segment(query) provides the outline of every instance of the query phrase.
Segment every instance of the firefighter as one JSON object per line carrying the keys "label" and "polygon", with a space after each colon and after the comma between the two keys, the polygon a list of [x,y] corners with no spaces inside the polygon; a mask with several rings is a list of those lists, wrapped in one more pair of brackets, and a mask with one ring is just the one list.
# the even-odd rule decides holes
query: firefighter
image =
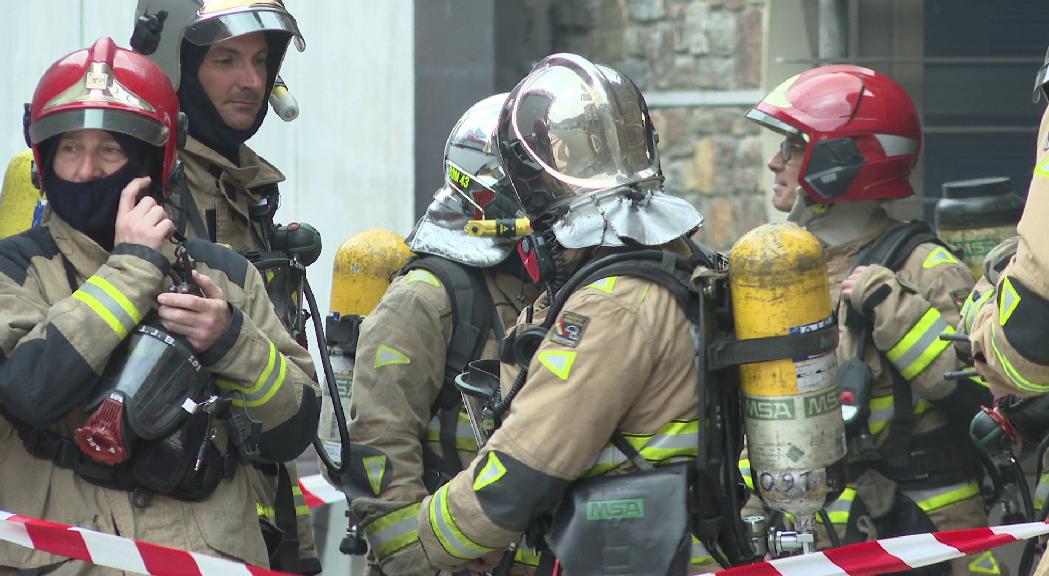
{"label": "firefighter", "polygon": [[512,196],[493,149],[494,127],[506,93],[486,98],[468,109],[452,130],[444,151],[444,184],[408,238],[409,247],[417,254],[399,273],[373,312],[365,317],[358,343],[350,403],[351,469],[367,474],[351,473],[346,482],[354,518],[361,523],[370,548],[369,574],[430,575],[434,573],[419,544],[415,518],[423,498],[460,471],[474,456],[478,448],[453,380],[475,359],[497,357],[505,329],[513,325],[524,304],[535,299],[536,290],[525,282],[513,238],[469,237],[464,229],[470,220],[518,217],[516,204],[507,202]]}
{"label": "firefighter", "polygon": [[[1018,236],[1006,241],[989,253],[984,265],[989,272],[979,283],[968,300],[960,330],[969,333],[971,350],[966,350],[973,360],[975,368],[987,382],[996,397],[1011,395],[1025,397],[1046,394],[1049,390],[1049,358],[1044,351],[1049,297],[1046,282],[1049,266],[1045,253],[1047,212],[1046,200],[1049,195],[1049,109],[1043,113],[1036,142],[1034,175],[1029,188],[1026,205],[1017,230]],[[1036,79],[1034,101],[1040,100],[1049,88],[1049,53]],[[1035,511],[1040,513],[1049,492],[1049,475],[1042,474],[1035,493]],[[1049,573],[1049,556],[1043,554],[1035,574]]]}
{"label": "firefighter", "polygon": [[[612,540],[595,546],[572,545],[542,527],[558,501],[582,495],[593,480],[656,478],[660,489],[679,495],[672,464],[695,459],[699,440],[696,353],[690,322],[670,288],[632,273],[604,277],[569,292],[560,291],[573,272],[609,253],[635,254],[645,247],[659,247],[669,263],[692,253],[686,235],[700,226],[703,217],[687,202],[664,194],[654,131],[644,99],[629,77],[570,53],[546,57],[512,91],[503,106],[496,136],[501,162],[535,231],[521,241],[519,250],[531,278],[547,290],[523,315],[505,342],[500,373],[502,393],[489,408],[503,420],[466,468],[422,502],[418,515],[419,542],[430,563],[445,570],[490,570],[530,526],[529,542],[546,539],[568,573],[682,573],[691,559],[693,565],[713,563],[709,553],[688,535],[683,502],[667,498],[678,523],[646,507],[648,524],[639,520],[607,527]],[[552,296],[564,305],[548,319]],[[544,554],[539,571],[549,570],[549,554]],[[659,464],[646,476],[631,473]],[[638,505],[657,506],[661,503],[650,500]]]}
{"label": "firefighter", "polygon": [[[884,538],[903,534],[986,526],[987,519],[978,481],[978,465],[966,431],[973,414],[990,399],[987,389],[972,379],[945,380],[944,373],[959,369],[959,360],[940,334],[950,334],[959,317],[959,306],[974,283],[971,273],[922,223],[905,224],[887,216],[885,202],[914,194],[908,180],[921,146],[921,125],[915,107],[903,89],[883,74],[857,66],[837,65],[813,69],[785,81],[748,112],[747,118],[784,136],[780,148],[767,165],[774,175],[771,204],[814,234],[825,245],[831,290],[840,328],[839,364],[854,363],[858,371],[842,370],[842,386],[859,417],[848,419],[850,478],[854,483],[827,511],[844,543],[864,538]],[[989,552],[952,561],[950,568],[954,574],[997,574],[1001,565]]]}
{"label": "firefighter", "polygon": [[[184,185],[178,192],[186,235],[225,244],[253,260],[271,255],[275,212],[279,203],[278,184],[285,176],[244,144],[259,130],[268,112],[267,102],[287,49],[293,40],[300,51],[305,47],[295,20],[280,1],[139,0],[133,49],[147,54],[165,70],[178,91],[181,106],[188,118],[188,137],[179,154],[185,173]],[[298,485],[298,477],[294,463],[280,464],[257,462],[254,482],[258,492],[258,512],[273,553],[274,568],[299,573],[320,572],[311,518]],[[270,294],[284,322],[305,346],[300,300],[273,288]],[[278,506],[277,490],[292,490],[294,508]],[[271,285],[275,269],[267,269],[264,276]],[[167,16],[157,20],[162,10]]]}
{"label": "firefighter", "polygon": [[[21,514],[177,548],[267,565],[267,553],[257,525],[246,466],[240,463],[226,419],[199,414],[209,421],[194,445],[190,431],[174,439],[176,444],[136,444],[127,463],[103,466],[69,439],[88,420],[86,403],[99,393],[106,376],[121,366],[108,366],[111,358],[121,358],[122,342],[135,339],[142,318],[156,318],[167,332],[184,338],[213,379],[219,395],[232,399],[231,410],[240,410],[261,426],[261,433],[247,436],[265,458],[277,461],[293,458],[309,444],[320,407],[310,356],[284,330],[267,297],[261,277],[247,261],[230,250],[204,241],[188,240],[180,246],[198,262],[192,277],[203,295],[168,292],[176,247],[169,241],[176,229],[161,205],[170,194],[179,131],[177,98],[162,70],[147,59],[102,38],[91,47],[66,56],[50,67],[36,87],[25,129],[52,212],[48,225],[0,241],[0,414],[0,508]],[[59,574],[97,572],[83,563],[5,543],[0,546],[0,566]],[[179,469],[177,479],[142,472]],[[127,403],[127,422],[133,421],[137,404]],[[199,471],[193,472],[197,444],[201,446]],[[148,372],[149,378],[163,378],[164,373]],[[161,408],[183,412],[179,406]]]}

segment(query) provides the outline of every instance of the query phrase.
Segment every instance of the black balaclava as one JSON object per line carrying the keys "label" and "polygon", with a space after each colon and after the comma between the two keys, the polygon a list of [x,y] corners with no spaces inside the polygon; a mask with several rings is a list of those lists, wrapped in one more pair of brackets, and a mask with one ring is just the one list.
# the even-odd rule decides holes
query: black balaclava
{"label": "black balaclava", "polygon": [[129,161],[123,167],[112,174],[94,181],[79,183],[63,180],[53,170],[53,159],[61,135],[53,137],[42,144],[43,160],[46,167],[42,184],[50,209],[73,228],[83,233],[109,252],[113,249],[116,216],[121,192],[133,178],[146,175],[145,158],[146,144],[136,138],[117,132],[109,132],[116,140],[124,151]]}
{"label": "black balaclava", "polygon": [[264,32],[269,50],[267,61],[267,81],[262,104],[253,126],[243,130],[234,129],[225,123],[199,81],[198,71],[210,46],[199,46],[183,39],[181,49],[180,82],[178,94],[182,110],[187,114],[189,121],[188,134],[239,167],[239,147],[254,135],[262,125],[268,109],[267,98],[271,92],[279,66],[290,39],[290,35],[282,32]]}

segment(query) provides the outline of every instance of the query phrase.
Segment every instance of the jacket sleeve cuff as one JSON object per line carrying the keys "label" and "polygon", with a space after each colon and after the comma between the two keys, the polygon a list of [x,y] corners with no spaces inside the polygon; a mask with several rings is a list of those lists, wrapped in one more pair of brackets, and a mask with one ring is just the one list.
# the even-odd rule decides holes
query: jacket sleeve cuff
{"label": "jacket sleeve cuff", "polygon": [[891,292],[895,283],[895,274],[889,269],[879,265],[870,265],[859,275],[853,286],[850,299],[850,306],[856,311],[872,319],[877,307],[888,295],[882,287],[887,287]]}
{"label": "jacket sleeve cuff", "polygon": [[214,365],[225,356],[234,346],[238,339],[244,324],[244,316],[241,310],[235,307],[231,304],[228,304],[231,316],[231,320],[227,329],[209,349],[199,355],[200,359],[208,366]]}
{"label": "jacket sleeve cuff", "polygon": [[135,256],[152,264],[160,271],[161,275],[166,275],[170,269],[171,264],[167,258],[159,252],[141,244],[125,243],[121,243],[114,247],[111,253],[112,256],[125,255]]}

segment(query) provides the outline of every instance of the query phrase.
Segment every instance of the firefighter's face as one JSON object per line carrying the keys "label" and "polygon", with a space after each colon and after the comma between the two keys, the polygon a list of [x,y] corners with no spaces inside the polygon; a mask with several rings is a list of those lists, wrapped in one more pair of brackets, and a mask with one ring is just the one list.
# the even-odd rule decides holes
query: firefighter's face
{"label": "firefighter's face", "polygon": [[65,181],[79,183],[89,182],[101,179],[118,171],[128,162],[126,153],[112,135],[103,130],[93,129],[72,130],[61,135],[53,160],[53,168],[55,175]]}
{"label": "firefighter's face", "polygon": [[228,39],[210,46],[198,71],[198,78],[206,93],[222,119],[230,127],[237,130],[248,129],[253,125],[264,102],[267,83],[267,63],[268,45],[263,32],[254,32]]}
{"label": "firefighter's face", "polygon": [[768,163],[768,168],[774,173],[774,179],[771,202],[776,209],[782,212],[790,212],[795,202],[798,191],[800,169],[805,149],[805,142],[792,138],[786,138],[781,144],[780,149]]}

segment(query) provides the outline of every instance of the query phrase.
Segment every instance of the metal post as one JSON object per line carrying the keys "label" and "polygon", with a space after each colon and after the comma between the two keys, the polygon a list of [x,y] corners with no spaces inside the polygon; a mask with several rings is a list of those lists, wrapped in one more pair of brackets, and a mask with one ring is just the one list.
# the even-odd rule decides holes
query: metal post
{"label": "metal post", "polygon": [[847,0],[819,0],[819,58],[824,59],[845,59],[848,55],[848,7]]}

